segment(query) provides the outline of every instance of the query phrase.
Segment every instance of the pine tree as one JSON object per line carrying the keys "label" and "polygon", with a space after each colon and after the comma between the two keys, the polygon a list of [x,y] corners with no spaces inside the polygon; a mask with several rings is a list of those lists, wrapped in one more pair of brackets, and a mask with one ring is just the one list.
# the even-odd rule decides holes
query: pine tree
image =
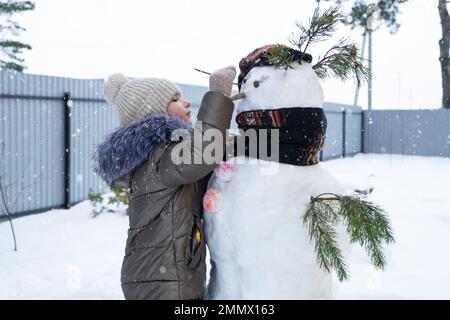
{"label": "pine tree", "polygon": [[439,0],[438,4],[438,8],[441,22],[442,37],[439,41],[440,53],[439,62],[440,60],[442,79],[442,88],[443,92],[442,101],[442,106],[447,109],[450,109],[450,60],[449,56],[450,44],[450,16],[447,9],[447,0]]}
{"label": "pine tree", "polygon": [[0,59],[0,68],[4,70],[10,69],[20,72],[24,70],[25,66],[23,65],[24,59],[20,57],[24,50],[31,50],[31,46],[15,39],[13,39],[26,29],[22,27],[16,22],[11,19],[12,15],[34,9],[35,7],[34,3],[30,1],[15,1],[9,0],[0,2],[0,48],[1,52]]}
{"label": "pine tree", "polygon": [[348,25],[353,29],[358,28],[367,29],[368,25],[368,20],[371,15],[370,7],[375,5],[379,11],[379,20],[389,29],[391,33],[396,33],[401,25],[397,21],[397,15],[399,12],[399,5],[405,3],[410,0],[380,0],[376,1],[358,0],[316,0],[317,3],[324,2],[333,2],[333,4],[339,6],[347,2],[352,2],[352,6],[345,20],[341,21]]}

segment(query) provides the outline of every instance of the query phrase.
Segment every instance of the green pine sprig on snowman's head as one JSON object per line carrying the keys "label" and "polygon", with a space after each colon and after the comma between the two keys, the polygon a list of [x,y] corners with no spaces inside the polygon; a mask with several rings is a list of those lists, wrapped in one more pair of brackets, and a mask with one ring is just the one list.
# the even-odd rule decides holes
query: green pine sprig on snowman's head
{"label": "green pine sprig on snowman's head", "polygon": [[276,68],[283,68],[287,70],[287,69],[292,68],[291,64],[295,61],[295,57],[291,54],[291,49],[285,46],[279,45],[281,46],[274,47],[269,49],[264,55],[268,62]]}
{"label": "green pine sprig on snowman's head", "polygon": [[[312,66],[319,78],[324,79],[328,77],[333,77],[344,81],[354,77],[358,85],[366,81],[370,78],[370,74],[369,70],[364,64],[364,59],[358,55],[359,50],[357,45],[348,38],[344,38],[334,45],[321,57],[319,57],[318,62]],[[324,41],[330,38],[336,30],[336,26],[344,17],[339,7],[332,7],[322,12],[316,7],[307,27],[298,21],[296,25],[300,31],[299,35],[289,41],[304,55],[309,47],[315,43]],[[299,60],[291,53],[292,49],[282,46],[269,49],[265,56],[271,64],[277,68],[289,69],[294,61],[298,61],[302,64],[302,55]]]}

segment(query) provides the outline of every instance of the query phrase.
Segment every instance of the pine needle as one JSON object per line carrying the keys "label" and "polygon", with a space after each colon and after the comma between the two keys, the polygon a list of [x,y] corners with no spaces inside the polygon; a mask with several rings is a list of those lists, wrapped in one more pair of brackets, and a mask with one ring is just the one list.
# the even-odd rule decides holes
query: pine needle
{"label": "pine needle", "polygon": [[354,78],[358,86],[367,81],[371,77],[369,69],[364,64],[365,59],[358,55],[358,47],[347,38],[342,39],[335,45],[321,58],[319,56],[319,60],[313,67],[319,78],[323,79],[331,76],[339,79],[343,81],[347,80],[352,77]]}
{"label": "pine needle", "polygon": [[287,69],[292,68],[291,64],[294,62],[294,58],[289,48],[282,46],[278,46],[280,47],[275,47],[268,50],[264,55],[265,58],[267,58],[268,62],[276,68],[283,68],[287,70]]}
{"label": "pine needle", "polygon": [[336,239],[337,235],[333,227],[337,217],[332,207],[328,204],[322,201],[314,201],[307,210],[305,216],[303,217],[303,221],[308,227],[310,239],[313,242],[319,266],[330,273],[332,268],[336,270],[340,281],[349,279],[349,273],[343,257],[342,250],[338,247]]}
{"label": "pine needle", "polygon": [[[388,217],[383,209],[368,201],[366,201],[356,196],[341,196],[334,194],[323,194],[316,197],[312,197],[309,205],[303,218],[303,222],[308,228],[310,240],[314,245],[318,264],[323,269],[329,273],[333,268],[336,272],[340,281],[349,280],[349,272],[343,256],[342,251],[338,246],[335,228],[338,223],[343,221],[350,236],[350,243],[358,243],[365,248],[370,257],[372,264],[379,269],[384,269],[386,265],[386,260],[382,250],[383,244],[390,244],[395,242]],[[334,205],[329,204],[334,202]]]}
{"label": "pine needle", "polygon": [[[358,46],[347,38],[344,38],[330,48],[323,57],[319,57],[318,62],[312,66],[320,79],[324,79],[329,77],[333,77],[344,81],[353,77],[359,87],[371,77],[369,69],[364,65],[365,59],[358,55],[359,51]],[[339,22],[345,20],[344,16],[339,7],[334,6],[323,12],[317,7],[309,21],[308,27],[297,21],[296,25],[300,32],[298,36],[290,40],[291,44],[295,45],[302,54],[302,58],[311,44],[327,40],[333,35]],[[287,54],[281,50],[277,50],[271,54],[273,61],[277,61],[276,55],[282,66],[288,65]],[[303,63],[301,57],[299,63]]]}
{"label": "pine needle", "polygon": [[296,25],[300,32],[296,39],[291,39],[290,42],[298,48],[301,52],[305,53],[309,46],[310,45],[319,42],[323,41],[332,36],[336,29],[337,23],[345,18],[340,11],[340,7],[331,7],[322,13],[317,6],[315,10],[309,21],[309,26],[305,26],[300,22],[296,22]]}

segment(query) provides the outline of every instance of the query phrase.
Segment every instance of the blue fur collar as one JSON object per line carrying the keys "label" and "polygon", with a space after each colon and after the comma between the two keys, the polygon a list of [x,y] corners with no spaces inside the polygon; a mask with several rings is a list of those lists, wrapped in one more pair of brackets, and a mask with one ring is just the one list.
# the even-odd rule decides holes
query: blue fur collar
{"label": "blue fur collar", "polygon": [[147,116],[141,120],[119,128],[115,131],[106,137],[104,142],[99,144],[95,147],[93,156],[94,166],[94,171],[104,180],[110,185],[113,185],[116,181],[132,172],[148,159],[149,153],[155,145],[164,144],[171,141],[172,132],[177,129],[191,129],[191,126],[174,117],[168,117],[162,114]]}

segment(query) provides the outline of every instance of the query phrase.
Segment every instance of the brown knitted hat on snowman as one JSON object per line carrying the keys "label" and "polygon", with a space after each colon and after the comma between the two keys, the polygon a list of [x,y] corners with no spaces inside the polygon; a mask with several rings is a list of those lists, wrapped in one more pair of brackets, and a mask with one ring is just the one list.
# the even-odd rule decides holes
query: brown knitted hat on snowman
{"label": "brown knitted hat on snowman", "polygon": [[142,119],[148,115],[163,113],[167,115],[167,108],[173,97],[177,94],[181,95],[181,89],[173,82],[165,79],[153,78],[129,79],[121,73],[111,74],[105,81],[103,87],[104,95],[108,103],[116,107],[120,124],[123,126]]}

